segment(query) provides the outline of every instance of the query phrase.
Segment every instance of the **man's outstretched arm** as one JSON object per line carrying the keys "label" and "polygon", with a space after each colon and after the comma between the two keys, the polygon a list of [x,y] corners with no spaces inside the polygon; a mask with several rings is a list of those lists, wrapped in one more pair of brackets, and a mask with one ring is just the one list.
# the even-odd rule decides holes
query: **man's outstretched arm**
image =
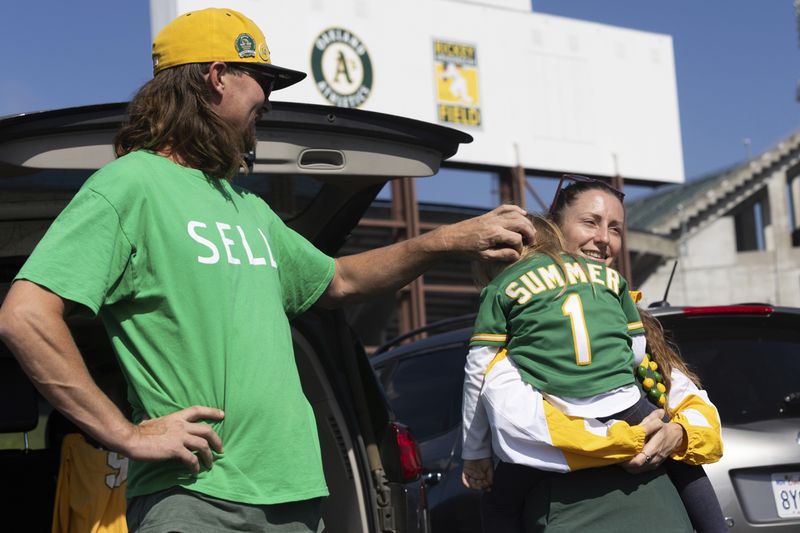
{"label": "man's outstretched arm", "polygon": [[318,302],[325,307],[337,307],[344,304],[363,300],[379,294],[397,291],[415,279],[440,260],[453,256],[468,258],[512,262],[518,259],[523,243],[533,240],[534,230],[523,209],[512,205],[503,205],[481,216],[457,223],[439,227],[418,237],[358,254],[337,258],[335,274],[328,288]]}

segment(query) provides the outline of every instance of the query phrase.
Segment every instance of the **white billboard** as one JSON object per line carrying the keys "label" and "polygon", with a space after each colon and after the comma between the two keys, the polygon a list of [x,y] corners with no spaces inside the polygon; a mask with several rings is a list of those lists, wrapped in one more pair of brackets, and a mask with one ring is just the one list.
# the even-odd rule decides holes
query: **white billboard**
{"label": "white billboard", "polygon": [[[453,160],[465,163],[508,167],[520,164],[529,170],[584,173],[665,182],[683,182],[684,176],[672,39],[668,36],[512,9],[512,0],[485,5],[454,0],[407,0],[403,2],[382,2],[363,0],[226,0],[225,5],[252,18],[264,31],[275,64],[308,72],[308,79],[275,95],[273,99],[355,107],[399,115],[459,128],[474,136],[474,143],[462,147]],[[153,34],[180,13],[220,4],[203,0],[151,0],[151,23]]]}

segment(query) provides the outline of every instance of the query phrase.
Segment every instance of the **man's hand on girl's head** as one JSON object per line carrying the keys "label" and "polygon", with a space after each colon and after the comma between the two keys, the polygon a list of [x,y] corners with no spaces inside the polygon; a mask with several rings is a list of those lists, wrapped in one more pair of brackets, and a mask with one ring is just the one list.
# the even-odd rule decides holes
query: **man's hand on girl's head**
{"label": "man's hand on girl's head", "polygon": [[534,234],[534,230],[525,210],[515,205],[503,205],[483,215],[446,226],[442,226],[435,230],[439,240],[439,248],[443,251],[459,253],[474,258],[512,262],[518,260],[524,243],[532,241]]}

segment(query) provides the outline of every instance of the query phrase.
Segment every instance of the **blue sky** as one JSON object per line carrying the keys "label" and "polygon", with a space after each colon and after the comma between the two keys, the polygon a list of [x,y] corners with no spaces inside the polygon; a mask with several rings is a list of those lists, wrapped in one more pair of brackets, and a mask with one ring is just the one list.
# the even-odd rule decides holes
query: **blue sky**
{"label": "blue sky", "polygon": [[800,124],[800,104],[795,99],[795,91],[800,75],[800,43],[792,0],[673,0],[667,2],[635,0],[532,0],[536,11],[673,35],[686,176],[692,178],[747,158],[747,148],[742,139],[750,138],[752,154],[765,150],[793,132]]}
{"label": "blue sky", "polygon": [[[772,146],[798,128],[800,105],[795,99],[796,84],[800,78],[800,43],[791,0],[672,0],[668,3],[642,0],[532,0],[535,11],[673,35],[686,176],[689,180],[745,160],[749,150],[743,139],[750,139],[749,148],[754,155]],[[78,105],[127,100],[150,76],[149,3],[145,0],[115,2],[92,0],[73,2],[51,0],[27,1],[12,0],[4,3],[0,47],[4,52],[4,73],[0,81],[0,115]],[[491,205],[489,184],[463,188],[464,197],[443,199],[442,191],[448,180],[462,180],[460,175],[450,175],[419,183],[419,197],[431,201],[461,201],[478,205]],[[550,181],[535,182],[547,196]]]}

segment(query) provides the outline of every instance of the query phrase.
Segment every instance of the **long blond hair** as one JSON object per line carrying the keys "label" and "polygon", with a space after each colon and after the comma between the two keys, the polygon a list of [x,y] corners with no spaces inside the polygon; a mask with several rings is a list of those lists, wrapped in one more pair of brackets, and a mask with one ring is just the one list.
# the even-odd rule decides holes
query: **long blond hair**
{"label": "long blond hair", "polygon": [[525,244],[520,252],[520,258],[514,263],[503,263],[498,261],[478,260],[472,262],[472,272],[474,281],[479,288],[483,288],[490,283],[492,279],[511,266],[535,253],[544,253],[553,259],[559,266],[566,278],[566,266],[561,255],[565,252],[566,244],[562,233],[556,224],[547,218],[534,215],[527,215],[535,229],[534,242]]}

